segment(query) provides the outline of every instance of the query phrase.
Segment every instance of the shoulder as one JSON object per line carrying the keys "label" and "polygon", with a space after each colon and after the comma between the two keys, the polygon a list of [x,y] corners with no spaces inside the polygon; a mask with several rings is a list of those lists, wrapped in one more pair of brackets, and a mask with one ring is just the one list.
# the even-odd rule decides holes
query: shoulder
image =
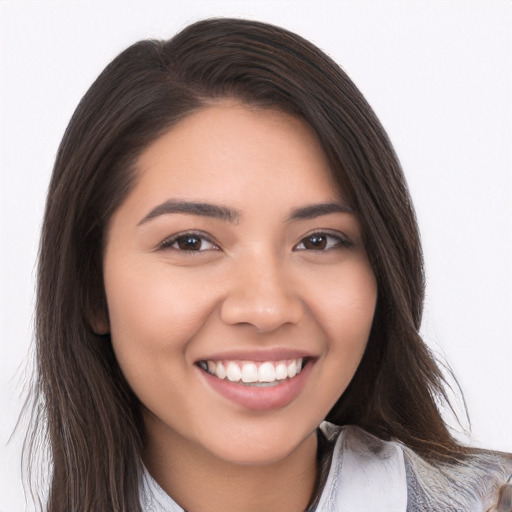
{"label": "shoulder", "polygon": [[[504,484],[512,473],[512,455],[503,453],[480,450],[476,450],[462,461],[455,463],[432,463],[425,460],[412,450],[397,441],[384,441],[355,426],[339,427],[324,423],[321,428],[325,436],[332,440],[337,439],[333,454],[331,469],[324,494],[331,497],[338,495],[336,501],[338,506],[343,494],[359,493],[354,498],[360,506],[356,510],[371,510],[372,494],[375,500],[385,501],[387,510],[407,512],[483,512],[496,503],[500,487]],[[348,481],[351,481],[351,489],[347,490]]]}
{"label": "shoulder", "polygon": [[512,473],[512,455],[496,452],[477,450],[470,454],[462,461],[451,464],[433,464],[426,461],[409,448],[403,447],[404,458],[410,504],[410,512],[427,510],[438,511],[463,511],[480,512],[496,505],[500,487],[506,483],[508,478]]}

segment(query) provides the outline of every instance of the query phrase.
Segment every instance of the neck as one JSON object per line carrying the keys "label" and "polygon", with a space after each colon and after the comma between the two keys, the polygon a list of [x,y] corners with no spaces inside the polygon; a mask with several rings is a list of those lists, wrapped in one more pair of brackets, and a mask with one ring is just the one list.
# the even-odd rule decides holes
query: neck
{"label": "neck", "polygon": [[145,462],[149,471],[162,488],[187,512],[204,512],[206,504],[208,512],[254,512],[284,510],[288,512],[304,512],[313,494],[316,476],[317,433],[313,432],[296,450],[283,459],[266,464],[253,465],[247,464],[237,464],[219,459],[199,446],[181,438],[161,440],[151,436],[146,448]]}

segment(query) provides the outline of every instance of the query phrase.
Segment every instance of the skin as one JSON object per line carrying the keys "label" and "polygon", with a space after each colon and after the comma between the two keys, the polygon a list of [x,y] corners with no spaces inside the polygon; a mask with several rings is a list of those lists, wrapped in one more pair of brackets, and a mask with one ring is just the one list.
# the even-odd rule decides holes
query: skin
{"label": "skin", "polygon": [[[303,121],[279,111],[249,107],[226,99],[186,117],[146,149],[137,163],[138,183],[111,219],[104,259],[104,275],[111,336],[116,356],[126,379],[142,403],[147,433],[145,464],[162,487],[188,512],[202,511],[207,502],[209,511],[304,510],[310,498],[316,473],[316,429],[348,385],[362,357],[370,332],[377,292],[375,279],[366,255],[356,214],[341,210],[307,218],[290,218],[295,210],[315,204],[344,203],[332,179],[327,161],[314,134]],[[300,350],[314,356],[304,386],[289,404],[270,410],[253,410],[230,400],[210,387],[196,361],[230,350]],[[164,213],[160,206],[170,200],[215,204],[235,212],[230,219],[184,212]],[[182,250],[191,247],[173,235],[195,232],[194,250]],[[324,243],[313,243],[312,232],[324,232]]]}

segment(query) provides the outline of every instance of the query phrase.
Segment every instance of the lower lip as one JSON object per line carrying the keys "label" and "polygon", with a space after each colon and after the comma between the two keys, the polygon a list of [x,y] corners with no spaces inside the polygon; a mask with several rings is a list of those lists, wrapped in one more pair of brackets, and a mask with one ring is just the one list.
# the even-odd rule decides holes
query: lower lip
{"label": "lower lip", "polygon": [[299,374],[291,379],[287,379],[273,386],[259,387],[235,383],[225,379],[220,379],[199,368],[199,370],[209,385],[217,392],[231,401],[248,409],[259,411],[263,411],[275,409],[283,407],[292,402],[300,393],[304,386],[313,366],[313,361],[309,360]]}

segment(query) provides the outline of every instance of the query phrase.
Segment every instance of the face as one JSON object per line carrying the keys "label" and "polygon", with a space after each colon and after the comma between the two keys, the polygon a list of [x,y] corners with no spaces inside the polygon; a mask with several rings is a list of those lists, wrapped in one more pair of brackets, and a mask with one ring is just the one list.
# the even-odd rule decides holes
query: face
{"label": "face", "polygon": [[376,283],[363,246],[358,219],[334,185],[324,153],[312,132],[301,120],[277,111],[252,108],[227,101],[191,114],[148,147],[137,162],[138,182],[111,220],[104,260],[104,276],[112,341],[117,359],[128,382],[143,405],[148,439],[163,446],[191,446],[198,453],[233,463],[262,464],[283,459],[307,441],[346,388],[360,361],[368,339],[376,301]]}

